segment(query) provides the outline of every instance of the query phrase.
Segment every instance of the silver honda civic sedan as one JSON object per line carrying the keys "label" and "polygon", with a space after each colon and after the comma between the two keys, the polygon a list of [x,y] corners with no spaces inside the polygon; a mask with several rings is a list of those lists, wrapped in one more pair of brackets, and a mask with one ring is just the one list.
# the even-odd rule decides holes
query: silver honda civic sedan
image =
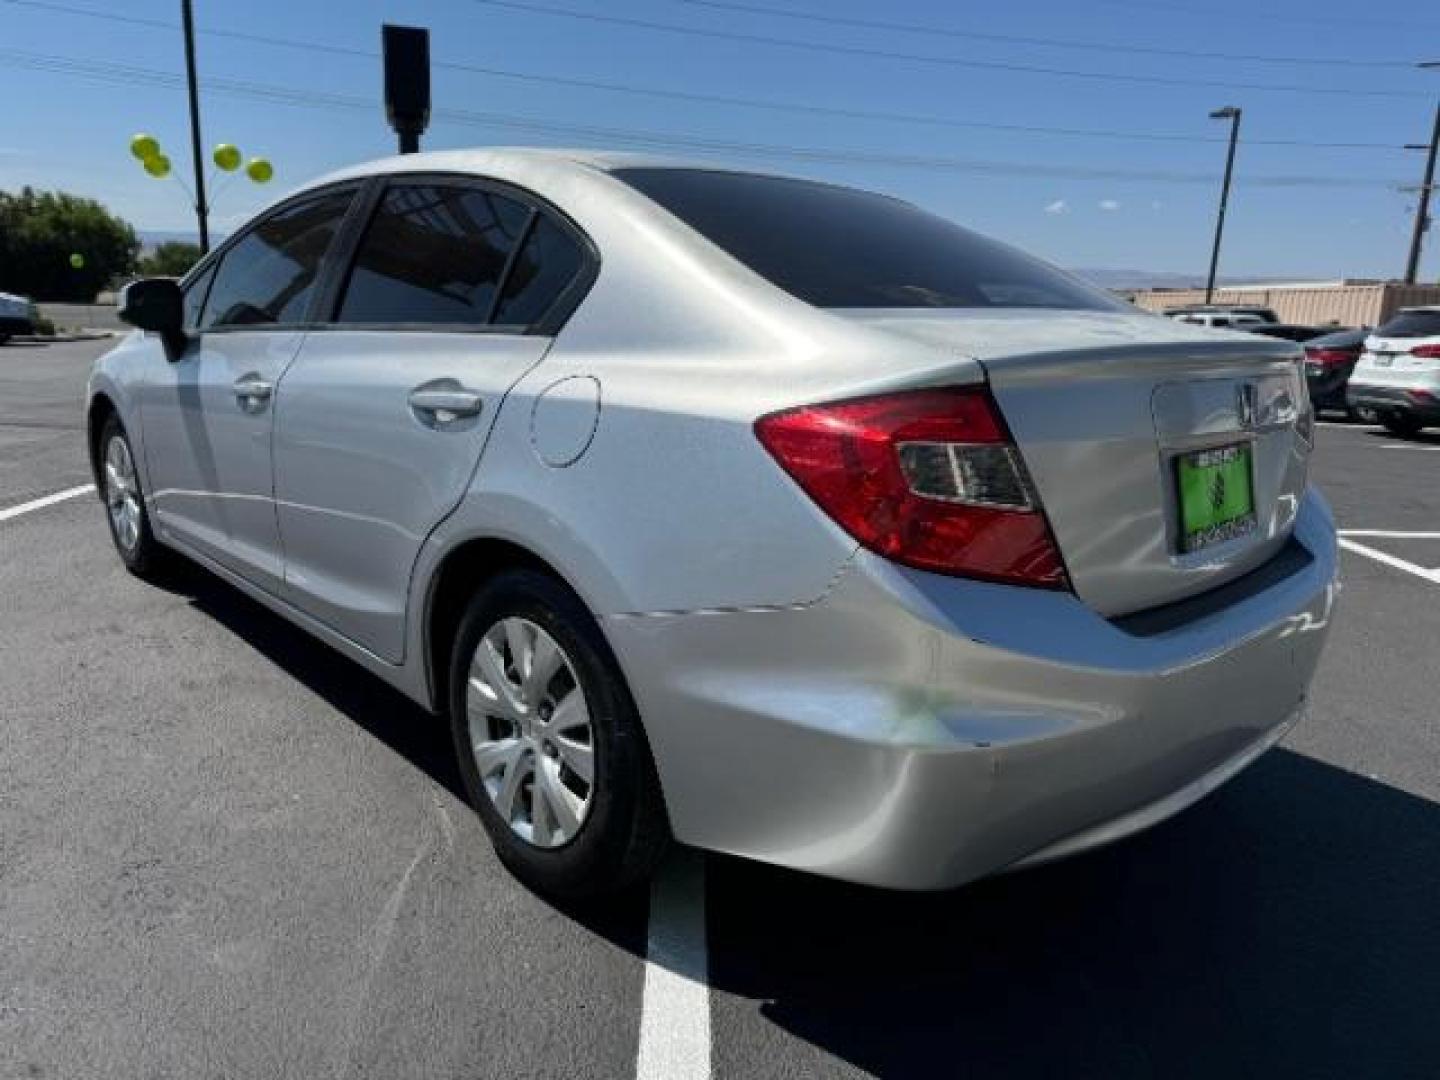
{"label": "silver honda civic sedan", "polygon": [[141,578],[161,574],[178,553],[202,565],[449,720],[468,794],[504,862],[535,889],[568,896],[614,890],[648,874],[670,840],[881,887],[937,889],[1094,847],[1150,826],[1204,796],[1278,741],[1302,713],[1338,592],[1334,519],[1307,479],[1314,427],[1296,345],[1194,327],[1142,313],[1033,258],[893,198],[829,184],[617,154],[492,150],[409,155],[338,172],[293,193],[240,230],[181,281],[140,280],[125,291],[121,313],[137,329],[97,363],[88,392],[89,451],[119,558]]}

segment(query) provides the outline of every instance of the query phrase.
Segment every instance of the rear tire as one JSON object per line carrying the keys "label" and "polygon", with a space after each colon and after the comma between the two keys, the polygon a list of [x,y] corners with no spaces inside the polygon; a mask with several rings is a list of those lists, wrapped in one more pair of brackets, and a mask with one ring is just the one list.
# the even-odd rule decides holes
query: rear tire
{"label": "rear tire", "polygon": [[155,580],[173,565],[173,553],[154,538],[132,448],[126,432],[118,417],[112,414],[105,421],[100,432],[98,477],[101,497],[106,509],[107,521],[116,550],[127,569],[142,579]]}
{"label": "rear tire", "polygon": [[554,578],[529,569],[504,572],[482,586],[470,602],[456,634],[450,663],[449,712],[460,772],[468,795],[504,865],[525,884],[543,894],[580,900],[616,892],[649,876],[669,844],[669,829],[658,781],[637,708],[597,623],[574,594]]}
{"label": "rear tire", "polygon": [[1424,425],[1412,417],[1403,415],[1390,414],[1382,416],[1381,422],[1385,429],[1395,436],[1407,438],[1413,437],[1421,431]]}

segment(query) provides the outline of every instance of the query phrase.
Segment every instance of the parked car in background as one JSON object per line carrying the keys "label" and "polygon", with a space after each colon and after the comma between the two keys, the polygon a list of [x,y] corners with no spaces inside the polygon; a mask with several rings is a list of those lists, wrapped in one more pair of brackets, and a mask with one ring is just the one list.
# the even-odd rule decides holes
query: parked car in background
{"label": "parked car in background", "polygon": [[8,293],[0,292],[0,344],[5,343],[11,336],[33,333],[35,329],[34,322],[34,309],[32,301],[26,297]]}
{"label": "parked car in background", "polygon": [[1175,321],[1214,329],[1250,330],[1267,325],[1266,320],[1255,314],[1244,312],[1218,311],[1196,311],[1177,314],[1166,313]]}
{"label": "parked car in background", "polygon": [[1168,309],[1164,314],[1175,319],[1191,315],[1242,316],[1251,317],[1265,323],[1276,323],[1280,321],[1274,310],[1264,306],[1253,305],[1205,304],[1189,304]]}
{"label": "parked car in background", "polygon": [[1305,366],[1308,392],[1313,406],[1316,410],[1336,410],[1354,414],[1346,399],[1346,390],[1349,378],[1359,359],[1364,341],[1370,334],[1369,329],[1336,331],[1305,342]]}
{"label": "parked car in background", "polygon": [[1375,330],[1365,341],[1362,354],[1349,379],[1345,398],[1352,407],[1373,409],[1384,426],[1394,434],[1405,436],[1413,435],[1428,425],[1440,424],[1440,306],[1402,309]]}
{"label": "parked car in background", "polygon": [[931,890],[1090,849],[1151,826],[1205,796],[1275,744],[1302,715],[1338,592],[1334,516],[1307,480],[1315,433],[1293,344],[1156,320],[1032,257],[894,198],[831,184],[592,152],[497,150],[406,155],[329,175],[274,205],[176,281],[154,278],[127,287],[120,312],[138,331],[97,362],[89,387],[88,451],[118,558],[143,577],[181,551],[449,720],[465,789],[505,863],[539,890],[573,895],[613,889],[649,873],[668,839],[868,884]]}
{"label": "parked car in background", "polygon": [[1251,325],[1243,328],[1248,332],[1270,337],[1302,343],[1333,332],[1336,327],[1316,327],[1296,324],[1274,323],[1262,323],[1257,325]]}

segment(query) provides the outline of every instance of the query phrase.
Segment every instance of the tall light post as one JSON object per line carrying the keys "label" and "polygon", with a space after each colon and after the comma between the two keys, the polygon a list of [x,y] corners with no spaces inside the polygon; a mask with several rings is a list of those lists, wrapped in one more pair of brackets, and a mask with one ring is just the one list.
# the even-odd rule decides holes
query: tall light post
{"label": "tall light post", "polygon": [[182,17],[188,89],[192,155],[195,183],[195,208],[197,216],[200,249],[203,255],[209,251],[208,217],[209,210],[206,197],[204,173],[201,155],[201,133],[196,68],[192,0],[182,0]]}
{"label": "tall light post", "polygon": [[[1429,225],[1429,204],[1434,182],[1437,152],[1440,147],[1440,102],[1437,102],[1433,129],[1429,144],[1423,178],[1419,191],[1417,207],[1404,281],[1408,284],[1413,284],[1417,281],[1424,235]],[[1440,60],[1418,63],[1419,68],[1432,70],[1440,69]]]}
{"label": "tall light post", "polygon": [[1205,303],[1209,304],[1212,300],[1216,277],[1220,250],[1236,151],[1242,111],[1239,107],[1227,106],[1209,113],[1210,119],[1227,119],[1231,121],[1228,149],[1205,293]]}

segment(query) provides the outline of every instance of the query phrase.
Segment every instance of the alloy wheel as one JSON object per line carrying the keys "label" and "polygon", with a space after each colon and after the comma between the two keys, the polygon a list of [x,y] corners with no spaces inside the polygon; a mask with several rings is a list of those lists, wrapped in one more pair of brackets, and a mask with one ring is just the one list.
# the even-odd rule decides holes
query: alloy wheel
{"label": "alloy wheel", "polygon": [[133,460],[128,444],[122,435],[111,436],[106,449],[104,471],[105,498],[117,541],[124,552],[129,553],[134,551],[140,540],[141,516],[140,493]]}
{"label": "alloy wheel", "polygon": [[471,748],[483,788],[500,816],[519,837],[540,848],[558,848],[573,839],[583,825],[591,807],[595,788],[595,742],[588,704],[571,661],[549,632],[527,619],[512,616],[497,621],[481,636],[470,664],[465,698]]}

